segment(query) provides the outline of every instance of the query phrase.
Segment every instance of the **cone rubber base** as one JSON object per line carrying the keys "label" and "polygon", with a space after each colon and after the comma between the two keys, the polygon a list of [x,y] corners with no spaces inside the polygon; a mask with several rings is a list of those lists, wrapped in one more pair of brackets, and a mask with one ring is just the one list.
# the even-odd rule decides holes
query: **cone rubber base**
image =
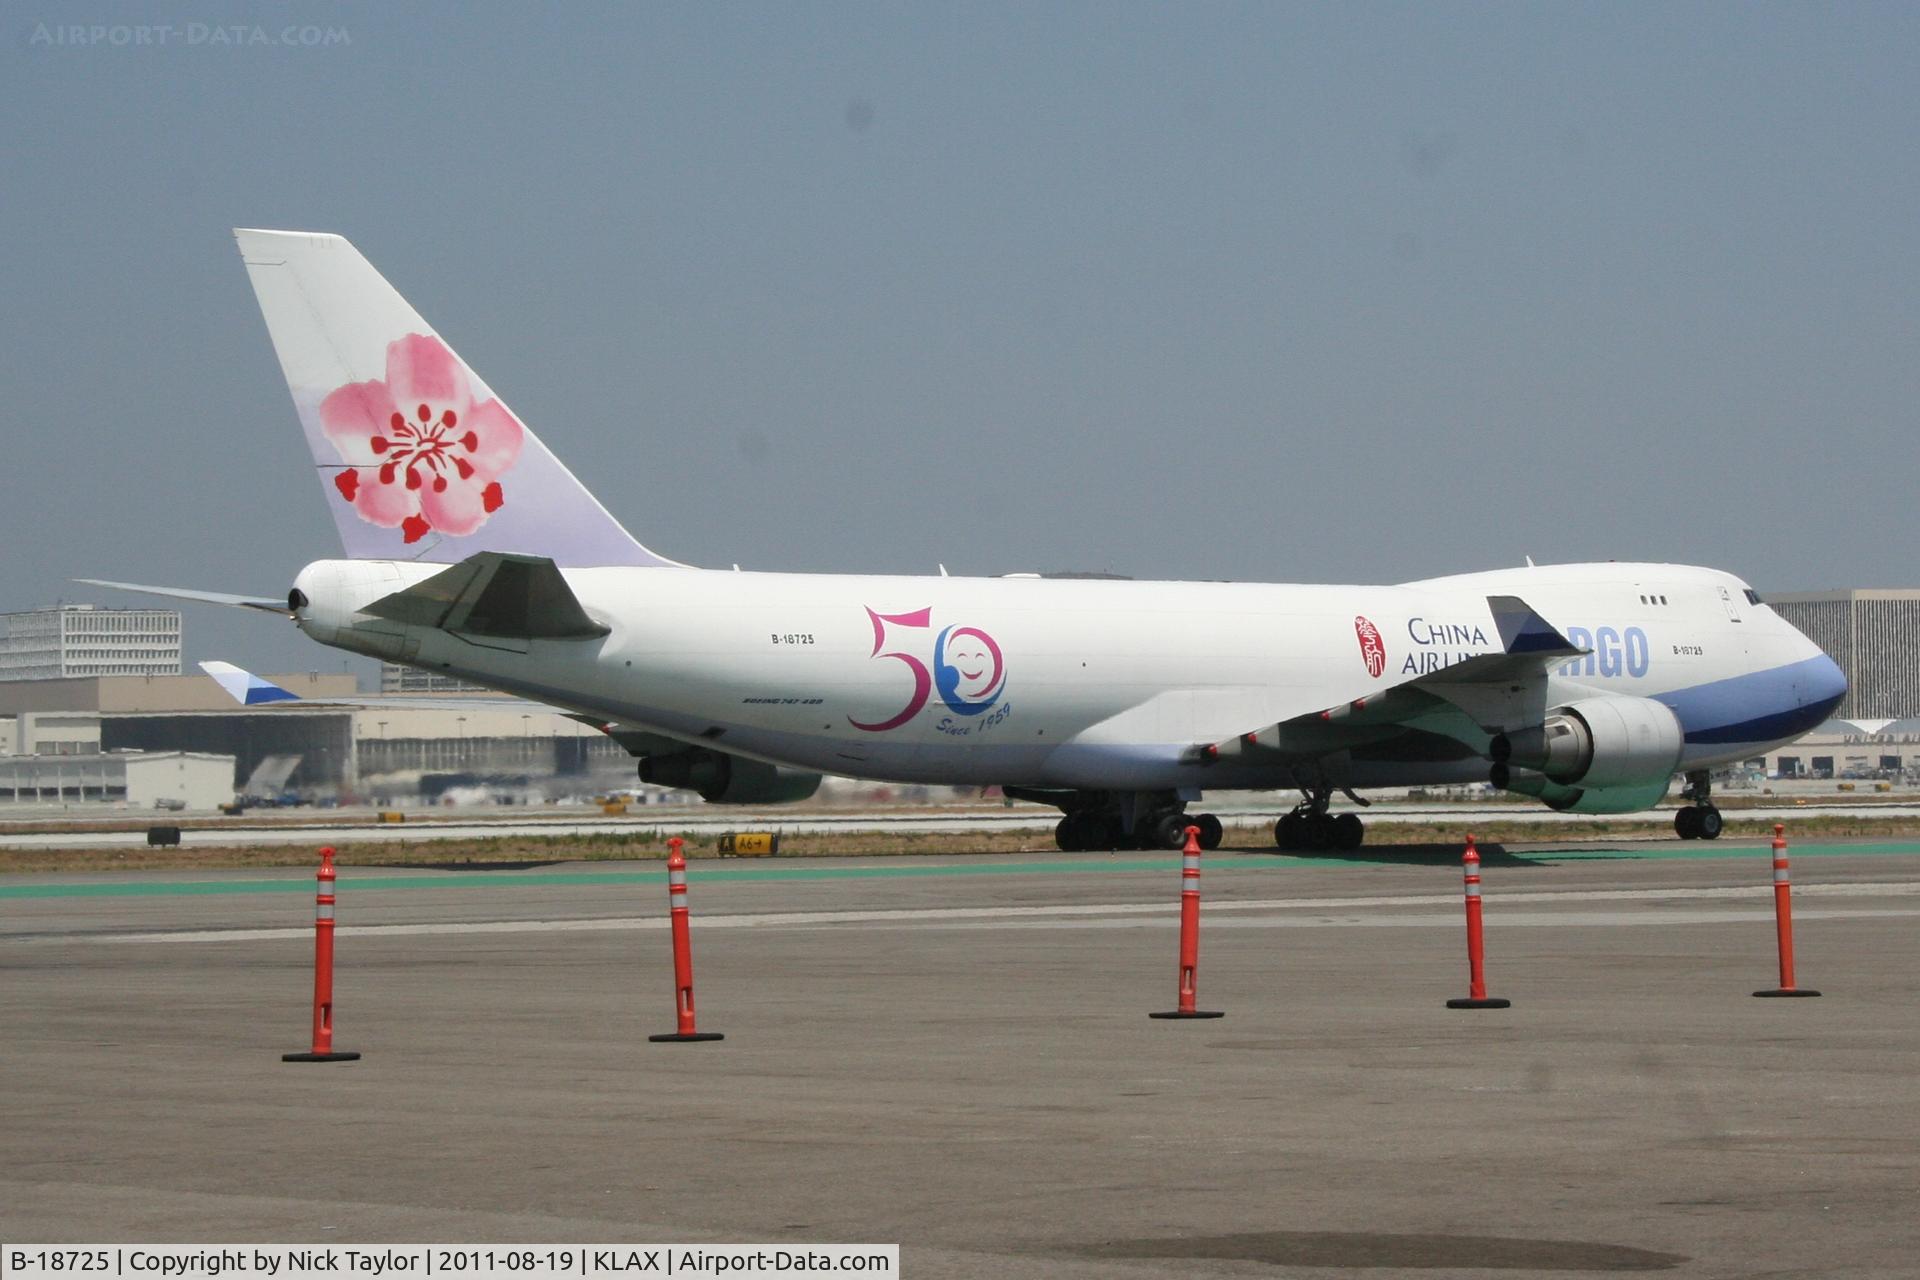
{"label": "cone rubber base", "polygon": [[326,1062],[359,1060],[362,1055],[358,1052],[333,1052],[321,1053],[307,1052],[286,1054],[282,1055],[282,1062]]}
{"label": "cone rubber base", "polygon": [[1818,997],[1822,994],[1817,989],[1795,988],[1781,988],[1761,990],[1751,993],[1756,997]]}
{"label": "cone rubber base", "polygon": [[1155,1019],[1215,1019],[1225,1017],[1224,1011],[1177,1011],[1149,1013],[1149,1017]]}
{"label": "cone rubber base", "polygon": [[1503,998],[1456,998],[1446,1001],[1446,1007],[1452,1009],[1499,1009],[1511,1007],[1511,1000]]}
{"label": "cone rubber base", "polygon": [[725,1036],[721,1033],[702,1033],[698,1032],[684,1033],[651,1034],[648,1038],[650,1042],[676,1042],[680,1043],[718,1041],[723,1040]]}

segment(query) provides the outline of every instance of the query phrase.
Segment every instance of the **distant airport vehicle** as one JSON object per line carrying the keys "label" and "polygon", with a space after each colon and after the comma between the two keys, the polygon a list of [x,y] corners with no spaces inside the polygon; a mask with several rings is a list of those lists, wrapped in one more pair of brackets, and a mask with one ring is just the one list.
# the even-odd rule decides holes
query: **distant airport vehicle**
{"label": "distant airport vehicle", "polygon": [[1365,835],[1358,815],[1329,811],[1332,796],[1367,788],[1488,781],[1565,811],[1624,812],[1652,807],[1683,772],[1689,802],[1675,817],[1682,838],[1718,836],[1708,772],[1797,737],[1827,718],[1847,688],[1839,667],[1732,575],[1707,568],[1612,562],[1504,569],[1382,587],[1071,579],[807,575],[701,570],[661,557],[635,540],[345,238],[333,235],[241,229],[236,235],[348,557],[308,564],[284,600],[157,588],[138,589],[289,614],[308,636],[340,649],[458,676],[553,706],[600,726],[637,756],[643,781],[697,790],[710,801],[763,803],[809,796],[824,772],[903,782],[990,785],[1063,811],[1055,835],[1061,849],[1176,846],[1190,821],[1211,847],[1222,831],[1214,815],[1187,813],[1207,790],[1298,788],[1303,800],[1274,827],[1281,848],[1355,848]]}

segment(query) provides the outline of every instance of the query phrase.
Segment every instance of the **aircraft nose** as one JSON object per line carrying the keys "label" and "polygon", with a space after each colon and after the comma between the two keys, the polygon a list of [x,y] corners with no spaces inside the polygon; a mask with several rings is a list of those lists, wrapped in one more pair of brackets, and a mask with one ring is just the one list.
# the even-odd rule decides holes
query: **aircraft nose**
{"label": "aircraft nose", "polygon": [[1824,720],[1845,697],[1849,687],[1847,677],[1840,667],[1826,653],[1821,653],[1806,665],[1801,703],[1808,708],[1819,708]]}

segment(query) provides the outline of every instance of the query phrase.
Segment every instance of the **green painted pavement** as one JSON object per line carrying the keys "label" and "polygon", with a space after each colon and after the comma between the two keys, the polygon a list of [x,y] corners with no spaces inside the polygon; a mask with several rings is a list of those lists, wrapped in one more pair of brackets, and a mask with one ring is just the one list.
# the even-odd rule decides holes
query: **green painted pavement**
{"label": "green painted pavement", "polygon": [[[1057,861],[1009,861],[991,855],[967,862],[902,859],[850,865],[759,865],[748,867],[698,865],[697,882],[763,882],[986,875],[1057,875],[1131,873],[1170,875],[1179,868],[1176,858]],[[385,874],[376,868],[342,868],[341,894],[394,890],[537,886],[588,887],[663,883],[666,870],[663,863],[646,870],[615,872],[594,871]],[[149,880],[51,883],[22,879],[0,885],[0,899],[28,899],[313,892],[313,876],[284,879],[204,880]],[[1498,862],[1533,864],[1595,860],[1651,861],[1737,859],[1766,853],[1766,844],[1707,845],[1651,843],[1506,853],[1488,852]],[[1311,857],[1253,854],[1215,854],[1211,864],[1216,870],[1255,871],[1376,865],[1404,859],[1386,847],[1373,851]],[[1846,844],[1794,843],[1789,852],[1794,857],[1920,855],[1920,842]],[[1434,863],[1446,860],[1409,852],[1404,861]]]}

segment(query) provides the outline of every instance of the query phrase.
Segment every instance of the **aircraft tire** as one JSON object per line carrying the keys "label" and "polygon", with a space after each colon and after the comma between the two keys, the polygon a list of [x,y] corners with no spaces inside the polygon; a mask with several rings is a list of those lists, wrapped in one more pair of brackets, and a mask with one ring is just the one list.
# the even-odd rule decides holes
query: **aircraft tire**
{"label": "aircraft tire", "polygon": [[1166,813],[1160,815],[1147,824],[1148,840],[1145,846],[1150,848],[1180,850],[1185,846],[1185,829],[1189,821],[1183,813]]}
{"label": "aircraft tire", "polygon": [[1717,808],[1706,807],[1695,810],[1697,817],[1694,825],[1698,839],[1709,840],[1719,839],[1723,828],[1723,819]]}
{"label": "aircraft tire", "polygon": [[1224,834],[1224,825],[1216,815],[1208,813],[1199,815],[1191,821],[1200,828],[1199,842],[1203,850],[1214,850],[1220,847]]}
{"label": "aircraft tire", "polygon": [[1700,838],[1702,831],[1699,815],[1701,811],[1689,805],[1676,811],[1674,823],[1676,833],[1682,841]]}
{"label": "aircraft tire", "polygon": [[1109,838],[1109,830],[1116,827],[1103,819],[1101,815],[1082,811],[1066,815],[1055,828],[1056,845],[1064,852],[1090,852],[1116,847],[1116,841]]}
{"label": "aircraft tire", "polygon": [[1342,813],[1331,819],[1331,843],[1333,848],[1343,851],[1351,851],[1360,848],[1364,841],[1365,835],[1364,823],[1355,813]]}

